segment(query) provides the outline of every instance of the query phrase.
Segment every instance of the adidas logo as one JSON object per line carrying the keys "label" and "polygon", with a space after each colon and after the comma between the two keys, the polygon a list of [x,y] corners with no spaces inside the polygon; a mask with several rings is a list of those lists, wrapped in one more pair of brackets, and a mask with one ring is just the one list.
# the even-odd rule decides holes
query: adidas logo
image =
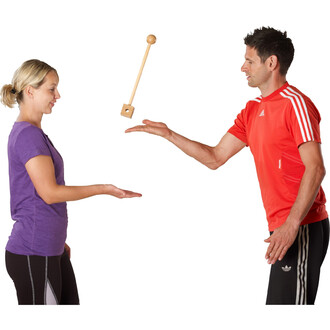
{"label": "adidas logo", "polygon": [[282,270],[285,272],[289,272],[291,269],[291,265],[290,267],[286,265],[285,267],[282,267]]}
{"label": "adidas logo", "polygon": [[266,115],[264,113],[264,111],[263,109],[259,115],[259,117]]}

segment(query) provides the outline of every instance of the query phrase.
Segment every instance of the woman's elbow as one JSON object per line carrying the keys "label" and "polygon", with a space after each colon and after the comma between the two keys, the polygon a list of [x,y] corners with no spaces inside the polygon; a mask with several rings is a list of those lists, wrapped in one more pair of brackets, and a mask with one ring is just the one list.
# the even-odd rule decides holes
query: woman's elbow
{"label": "woman's elbow", "polygon": [[40,195],[41,199],[47,204],[50,205],[55,203],[55,199],[50,195],[46,194],[41,195],[43,196]]}
{"label": "woman's elbow", "polygon": [[46,204],[50,205],[56,203],[57,203],[56,197],[55,188],[51,188],[41,191],[37,191],[37,192],[39,196]]}

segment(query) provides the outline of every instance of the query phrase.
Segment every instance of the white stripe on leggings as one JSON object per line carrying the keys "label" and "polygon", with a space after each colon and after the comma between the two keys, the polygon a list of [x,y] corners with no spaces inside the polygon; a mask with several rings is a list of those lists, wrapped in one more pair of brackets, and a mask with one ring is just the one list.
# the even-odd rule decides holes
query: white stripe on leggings
{"label": "white stripe on leggings", "polygon": [[299,228],[298,239],[298,250],[297,273],[297,282],[296,301],[296,305],[300,305],[307,304],[307,266],[308,262],[309,242],[309,230],[308,225],[304,225]]}
{"label": "white stripe on leggings", "polygon": [[58,302],[55,294],[51,284],[48,279],[46,282],[46,286],[45,293],[46,299],[45,304],[48,305],[58,305]]}
{"label": "white stripe on leggings", "polygon": [[47,305],[58,305],[58,302],[56,296],[48,278],[48,258],[46,255],[46,258],[45,263],[46,261],[45,268],[45,278],[44,297],[44,304]]}

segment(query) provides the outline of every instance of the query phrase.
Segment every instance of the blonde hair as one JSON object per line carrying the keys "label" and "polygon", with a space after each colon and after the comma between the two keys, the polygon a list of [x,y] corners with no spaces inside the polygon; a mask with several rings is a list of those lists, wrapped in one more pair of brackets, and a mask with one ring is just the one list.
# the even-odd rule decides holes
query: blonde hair
{"label": "blonde hair", "polygon": [[50,71],[54,71],[57,75],[57,71],[46,63],[36,59],[32,59],[25,62],[15,71],[11,84],[5,85],[2,88],[0,94],[1,98],[1,102],[6,106],[12,108],[16,102],[19,104],[23,101],[23,92],[26,87],[29,86],[36,88],[40,87],[43,83],[46,76]]}

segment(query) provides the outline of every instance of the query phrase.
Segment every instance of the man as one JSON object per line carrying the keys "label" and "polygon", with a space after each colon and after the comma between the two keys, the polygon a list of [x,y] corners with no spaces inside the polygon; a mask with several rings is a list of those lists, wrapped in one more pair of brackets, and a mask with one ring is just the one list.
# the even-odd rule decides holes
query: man
{"label": "man", "polygon": [[172,131],[163,123],[158,123],[147,120],[141,125],[130,128],[125,132],[142,131],[161,136],[170,141],[186,153],[211,169],[216,169],[245,147],[249,146],[254,158],[271,236],[264,241],[270,244],[265,255],[271,268],[266,304],[314,304],[319,280],[320,268],[327,250],[329,237],[329,222],[325,204],[326,200],[321,185],[325,172],[320,145],[320,132],[319,128],[320,114],[310,99],[286,81],[286,75],[294,56],[294,49],[291,39],[287,38],[287,33],[263,27],[246,36],[245,41],[246,48],[245,61],[241,69],[246,74],[249,86],[260,88],[261,96],[249,102],[237,117],[235,123],[223,137],[217,146],[211,147],[188,139]]}

